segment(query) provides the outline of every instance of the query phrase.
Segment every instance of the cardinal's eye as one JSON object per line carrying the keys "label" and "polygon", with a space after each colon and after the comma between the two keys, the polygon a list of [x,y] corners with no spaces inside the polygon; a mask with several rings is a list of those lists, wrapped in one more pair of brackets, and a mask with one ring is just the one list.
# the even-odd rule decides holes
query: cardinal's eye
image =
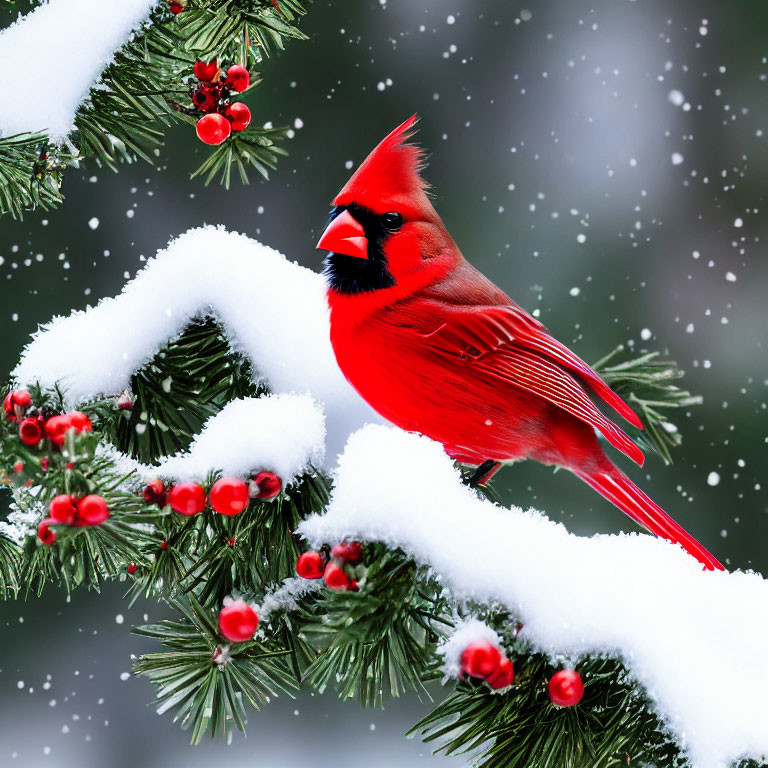
{"label": "cardinal's eye", "polygon": [[390,231],[396,231],[400,229],[404,223],[403,216],[397,212],[390,212],[383,215],[382,219],[385,228]]}

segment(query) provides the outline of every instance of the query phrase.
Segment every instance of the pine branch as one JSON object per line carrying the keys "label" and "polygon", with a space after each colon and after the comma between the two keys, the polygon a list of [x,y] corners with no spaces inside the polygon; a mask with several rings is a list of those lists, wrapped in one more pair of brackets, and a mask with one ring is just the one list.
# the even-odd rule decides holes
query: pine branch
{"label": "pine branch", "polygon": [[269,176],[269,171],[276,169],[278,157],[287,156],[287,152],[275,142],[285,138],[286,128],[242,132],[236,134],[215,149],[191,175],[191,179],[202,175],[206,186],[219,175],[221,185],[229,190],[233,169],[236,170],[243,184],[249,184],[248,172],[251,167],[266,181]]}
{"label": "pine branch", "polygon": [[[202,113],[191,102],[194,79],[191,72],[197,59],[243,64],[251,71],[267,56],[284,49],[286,39],[302,40],[307,38],[296,26],[306,10],[298,0],[188,0],[184,12],[173,16],[163,2],[153,10],[147,23],[118,52],[75,115],[75,132],[60,145],[49,144],[45,134],[23,134],[0,139],[0,215],[6,212],[19,219],[24,211],[40,207],[48,210],[62,202],[60,190],[63,170],[84,160],[93,160],[99,165],[116,171],[120,163],[130,163],[138,159],[152,163],[168,128],[181,122],[193,126]],[[251,170],[266,180],[281,155],[287,154],[278,144],[286,136],[286,128],[262,128],[253,124],[216,147],[192,176],[203,176],[207,184],[218,176],[228,189],[233,168],[243,183],[248,183]],[[255,77],[251,89],[261,82]]]}
{"label": "pine branch", "polygon": [[329,483],[321,474],[308,475],[285,489],[285,493],[273,501],[265,502],[253,501],[247,511],[235,517],[210,516],[207,522],[206,541],[198,550],[183,577],[185,591],[195,590],[204,604],[220,605],[224,597],[235,591],[256,594],[262,593],[266,584],[279,583],[295,574],[295,565],[301,550],[293,532],[301,521],[315,511],[324,509],[328,501]]}
{"label": "pine branch", "polygon": [[308,39],[295,25],[299,18],[305,14],[302,4],[293,0],[280,0],[276,7],[269,1],[252,0],[248,2],[238,2],[234,0],[216,0],[205,3],[189,3],[178,19],[179,34],[186,39],[188,49],[195,52],[201,59],[210,58],[231,41],[239,41],[241,59],[253,57],[258,61],[261,57],[284,48],[283,39]]}
{"label": "pine branch", "polygon": [[155,357],[132,376],[130,388],[135,400],[131,410],[115,411],[113,402],[109,403],[110,422],[109,433],[118,449],[145,463],[153,463],[158,459],[187,447],[207,419],[216,414],[229,401],[243,397],[254,397],[264,393],[264,388],[254,382],[255,375],[247,358],[234,352],[222,329],[213,318],[207,317],[194,322],[175,340],[166,345]]}
{"label": "pine branch", "polygon": [[297,688],[288,664],[286,651],[272,647],[266,638],[256,637],[253,641],[228,645],[219,634],[215,615],[191,594],[184,600],[174,600],[170,604],[182,614],[181,618],[135,628],[135,634],[158,640],[168,651],[141,655],[133,667],[133,674],[146,676],[158,689],[156,704],[159,715],[170,710],[185,729],[190,729],[192,743],[197,745],[208,732],[211,736],[224,735],[230,741],[234,728],[244,732],[247,719],[244,703],[248,702],[257,709],[282,692],[290,694]]}
{"label": "pine branch", "polygon": [[39,207],[47,211],[57,206],[63,199],[60,190],[63,171],[67,166],[76,164],[77,156],[64,147],[49,146],[47,138],[44,134],[27,134],[0,137],[0,215],[7,212],[15,218],[22,218],[24,211]]}
{"label": "pine branch", "polygon": [[658,352],[650,352],[636,358],[617,363],[615,359],[624,349],[622,344],[610,353],[592,366],[609,385],[631,405],[640,418],[645,428],[645,432],[635,431],[635,439],[646,448],[657,453],[667,465],[672,463],[671,449],[677,447],[683,440],[677,426],[669,422],[663,411],[686,408],[703,403],[701,398],[674,384],[685,375],[674,361],[661,359]]}
{"label": "pine branch", "polygon": [[439,587],[426,579],[426,573],[400,552],[389,552],[382,547],[371,547],[364,559],[370,566],[358,566],[355,572],[360,592],[324,590],[308,605],[302,615],[302,633],[320,653],[305,674],[304,681],[323,692],[331,683],[337,685],[340,698],[347,699],[359,696],[362,706],[381,706],[387,695],[396,698],[410,690],[429,696],[424,683],[439,676],[435,659],[436,646],[449,622]]}
{"label": "pine branch", "polygon": [[3,600],[16,597],[20,590],[20,573],[22,553],[19,547],[11,540],[0,534],[0,599]]}
{"label": "pine branch", "polygon": [[471,680],[459,683],[455,691],[412,729],[410,733],[422,732],[425,741],[439,741],[438,750],[450,755],[473,754],[479,768],[605,768],[611,766],[652,764],[662,766],[676,765],[680,755],[659,720],[650,713],[649,702],[630,680],[620,663],[609,659],[593,658],[580,662],[579,669],[585,683],[585,697],[577,707],[559,708],[552,704],[547,693],[547,681],[555,670],[542,655],[527,656],[512,689],[500,695],[495,694],[483,683]]}

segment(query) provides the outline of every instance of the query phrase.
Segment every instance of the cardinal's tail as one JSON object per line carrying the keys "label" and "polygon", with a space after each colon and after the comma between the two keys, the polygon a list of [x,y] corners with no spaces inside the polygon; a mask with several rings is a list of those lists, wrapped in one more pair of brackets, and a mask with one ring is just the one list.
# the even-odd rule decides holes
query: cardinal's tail
{"label": "cardinal's tail", "polygon": [[619,470],[615,467],[608,471],[585,472],[574,470],[575,474],[595,490],[634,520],[653,534],[679,544],[689,553],[701,562],[707,570],[725,570],[719,561]]}

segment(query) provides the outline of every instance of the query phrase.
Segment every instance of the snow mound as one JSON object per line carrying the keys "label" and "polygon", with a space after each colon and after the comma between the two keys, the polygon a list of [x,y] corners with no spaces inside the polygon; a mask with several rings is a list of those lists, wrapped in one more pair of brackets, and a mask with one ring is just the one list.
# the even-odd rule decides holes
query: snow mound
{"label": "snow mound", "polygon": [[524,625],[522,633],[537,648],[553,657],[577,659],[583,654],[606,653],[620,657],[643,686],[696,768],[723,768],[741,757],[768,755],[768,667],[763,660],[768,632],[768,582],[757,573],[706,571],[679,547],[646,534],[576,536],[538,512],[496,506],[468,489],[440,445],[428,439],[379,425],[370,425],[352,435],[338,466],[334,491],[327,513],[308,518],[299,528],[312,546],[349,539],[383,542],[410,552],[419,562],[430,565],[457,597],[504,604]]}
{"label": "snow mound", "polygon": [[184,480],[203,480],[211,470],[221,470],[223,474],[244,477],[254,471],[268,470],[276,473],[286,484],[323,461],[325,431],[324,414],[314,401],[306,395],[273,395],[268,397],[236,400],[227,404],[220,412],[208,420],[187,451],[168,457],[157,467],[146,467],[142,474]]}
{"label": "snow mound", "polygon": [[[248,356],[273,393],[309,394],[325,408],[328,439],[326,455],[332,463],[351,432],[366,423],[382,421],[351,388],[336,364],[329,336],[329,319],[322,276],[287,260],[279,252],[239,234],[211,226],[188,231],[157,254],[117,297],[102,300],[96,307],[54,319],[37,333],[24,352],[12,375],[19,386],[38,382],[45,387],[60,386],[70,407],[101,395],[114,395],[128,387],[132,373],[152,359],[162,346],[179,335],[194,318],[209,314],[219,320],[233,347]],[[87,350],[94,363],[82,366],[82,350]]]}
{"label": "snow mound", "polygon": [[7,104],[0,113],[0,137],[26,132],[45,132],[53,140],[63,139],[73,130],[76,111],[111,60],[114,52],[124,44],[134,29],[146,18],[157,0],[121,0],[112,3],[100,0],[50,0],[19,19],[7,29],[0,31],[0,71],[9,75],[23,70],[24,84],[12,106]]}

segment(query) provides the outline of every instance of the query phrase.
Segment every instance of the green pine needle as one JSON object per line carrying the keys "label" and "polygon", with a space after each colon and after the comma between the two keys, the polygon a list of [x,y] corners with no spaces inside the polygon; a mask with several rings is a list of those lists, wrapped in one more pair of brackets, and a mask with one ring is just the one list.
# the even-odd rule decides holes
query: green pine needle
{"label": "green pine needle", "polygon": [[[54,208],[62,202],[61,185],[64,169],[87,159],[111,170],[140,159],[152,163],[169,127],[181,123],[192,126],[203,113],[195,109],[191,101],[192,70],[195,60],[217,57],[220,62],[244,64],[251,72],[265,57],[284,49],[286,39],[307,39],[297,26],[306,9],[296,0],[216,0],[189,0],[183,13],[172,15],[164,2],[155,7],[148,22],[118,52],[75,115],[75,131],[62,145],[50,145],[45,134],[24,134],[0,138],[0,212],[20,219],[27,210]],[[192,176],[203,176],[207,184],[217,177],[229,189],[233,169],[243,183],[248,183],[252,171],[265,180],[285,151],[277,144],[285,137],[286,129],[267,129],[253,126],[215,147]],[[250,88],[258,87],[259,79],[255,76]]]}
{"label": "green pine needle", "polygon": [[434,651],[450,622],[438,586],[426,578],[425,570],[419,568],[401,552],[390,552],[381,546],[367,549],[365,560],[369,567],[359,566],[353,573],[359,584],[359,592],[324,590],[304,609],[302,633],[320,653],[304,675],[305,682],[323,692],[330,684],[336,686],[341,699],[359,697],[362,706],[382,706],[386,697],[397,698],[407,691],[413,691],[428,697],[425,682],[439,677]]}
{"label": "green pine needle", "polygon": [[615,362],[616,358],[625,350],[621,345],[592,366],[609,385],[626,400],[639,416],[645,428],[643,432],[630,427],[636,440],[646,448],[658,454],[667,465],[672,463],[671,450],[681,444],[682,436],[677,426],[669,421],[664,411],[688,408],[702,403],[702,398],[682,389],[676,383],[685,375],[675,362],[660,358],[659,352],[650,352],[633,359]]}
{"label": "green pine needle", "polygon": [[[182,614],[182,618],[134,628],[136,634],[160,641],[167,651],[141,655],[133,666],[134,674],[147,677],[157,688],[157,713],[172,712],[182,728],[191,730],[191,743],[198,744],[208,732],[212,737],[223,735],[230,741],[235,728],[244,732],[247,720],[246,702],[257,709],[282,692],[291,694],[296,688],[287,653],[259,636],[248,642],[229,644],[218,632],[216,612],[204,607],[191,593],[183,600],[174,600],[170,604]],[[217,664],[215,658],[227,661]]]}
{"label": "green pine needle", "polygon": [[605,658],[592,658],[581,661],[578,668],[585,685],[585,696],[577,706],[566,708],[555,707],[549,699],[547,689],[548,678],[556,671],[542,655],[525,656],[519,666],[515,682],[510,690],[495,695],[484,683],[470,680],[459,684],[455,691],[412,729],[411,733],[422,732],[426,741],[437,741],[439,750],[451,755],[471,754],[479,768],[608,768],[612,766],[653,764],[667,768],[683,764],[663,725],[649,711],[649,703],[628,677],[620,663]]}
{"label": "green pine needle", "polygon": [[4,536],[0,534],[0,600],[15,598],[19,594],[21,581],[20,580],[20,570],[22,557],[22,553],[20,549],[15,543]]}

